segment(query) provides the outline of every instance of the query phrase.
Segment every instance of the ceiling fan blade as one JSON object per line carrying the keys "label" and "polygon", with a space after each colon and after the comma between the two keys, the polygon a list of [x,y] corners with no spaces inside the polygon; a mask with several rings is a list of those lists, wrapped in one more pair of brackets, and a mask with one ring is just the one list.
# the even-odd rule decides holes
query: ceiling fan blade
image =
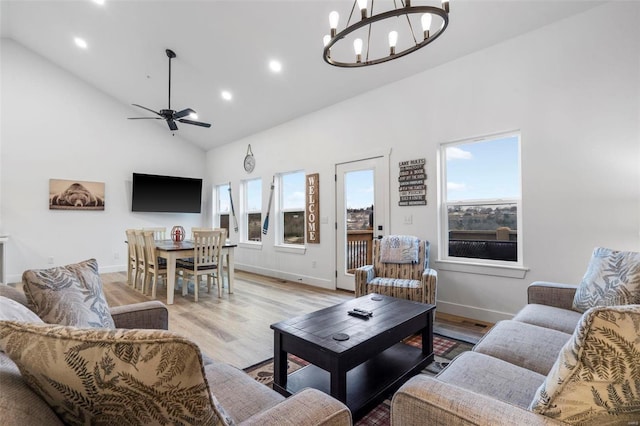
{"label": "ceiling fan blade", "polygon": [[173,119],[179,119],[183,117],[187,116],[193,113],[195,113],[195,111],[190,108],[188,108],[181,111],[173,113]]}
{"label": "ceiling fan blade", "polygon": [[178,128],[174,120],[170,119],[167,119],[167,121],[169,128],[173,131],[178,130]]}
{"label": "ceiling fan blade", "polygon": [[212,126],[211,125],[210,123],[201,122],[185,119],[179,119],[178,121],[182,123],[190,124],[208,128]]}
{"label": "ceiling fan blade", "polygon": [[130,117],[127,119],[135,119],[133,120],[140,119],[162,119],[162,117]]}
{"label": "ceiling fan blade", "polygon": [[140,108],[144,109],[157,115],[161,116],[161,114],[160,113],[143,106],[137,104],[133,104],[131,105],[136,106]]}

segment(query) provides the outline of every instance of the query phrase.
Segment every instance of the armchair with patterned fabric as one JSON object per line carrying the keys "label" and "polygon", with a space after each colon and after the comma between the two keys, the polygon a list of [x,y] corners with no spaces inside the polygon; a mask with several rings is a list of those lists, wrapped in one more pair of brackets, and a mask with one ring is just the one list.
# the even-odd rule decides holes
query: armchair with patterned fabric
{"label": "armchair with patterned fabric", "polygon": [[[355,270],[355,292],[357,297],[372,293],[376,293],[423,303],[436,304],[436,294],[437,272],[429,267],[429,259],[430,243],[411,236],[392,235],[383,237],[382,239],[373,241],[372,261],[374,265],[366,265]],[[393,249],[397,249],[395,255]]]}

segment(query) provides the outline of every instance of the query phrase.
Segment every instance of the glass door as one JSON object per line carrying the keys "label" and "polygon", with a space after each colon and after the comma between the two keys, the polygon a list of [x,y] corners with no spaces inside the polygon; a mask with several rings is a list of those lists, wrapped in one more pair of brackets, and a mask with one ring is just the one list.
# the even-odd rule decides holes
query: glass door
{"label": "glass door", "polygon": [[382,236],[387,228],[386,217],[388,191],[385,184],[388,180],[388,169],[384,157],[379,157],[370,159],[355,161],[336,165],[336,206],[337,234],[336,265],[337,269],[336,280],[336,288],[355,291],[354,269],[371,263],[372,247],[372,240]]}

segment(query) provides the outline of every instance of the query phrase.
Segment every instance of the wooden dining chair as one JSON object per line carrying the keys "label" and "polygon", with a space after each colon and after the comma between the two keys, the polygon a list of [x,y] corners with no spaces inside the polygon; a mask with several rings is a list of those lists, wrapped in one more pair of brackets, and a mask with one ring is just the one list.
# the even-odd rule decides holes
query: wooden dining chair
{"label": "wooden dining chair", "polygon": [[186,296],[188,291],[188,282],[187,278],[192,274],[194,281],[194,301],[197,303],[201,276],[206,276],[207,280],[207,289],[209,293],[214,276],[218,286],[218,297],[222,297],[222,274],[218,272],[222,265],[222,253],[221,249],[224,244],[226,236],[226,232],[215,230],[209,230],[207,231],[196,231],[193,233],[194,245],[194,256],[192,261],[184,259],[178,264],[178,268],[183,275],[183,285],[182,290],[183,296]]}
{"label": "wooden dining chair", "polygon": [[128,285],[135,288],[138,277],[138,258],[137,251],[135,229],[126,229],[126,234],[128,250],[128,260],[127,277],[127,281]]}
{"label": "wooden dining chair", "polygon": [[134,230],[135,236],[135,242],[137,255],[137,264],[138,272],[136,275],[136,279],[134,283],[134,288],[138,289],[138,281],[140,281],[141,291],[143,293],[145,293],[145,285],[147,272],[145,247],[143,231],[140,229]]}
{"label": "wooden dining chair", "polygon": [[152,231],[154,240],[163,240],[167,239],[166,234],[166,227],[149,227],[141,229],[144,231]]}
{"label": "wooden dining chair", "polygon": [[155,241],[155,231],[143,231],[144,246],[146,261],[146,268],[143,289],[148,289],[151,283],[151,297],[155,300],[158,278],[159,276],[164,277],[166,284],[167,274],[167,266],[165,261],[163,264],[157,256]]}
{"label": "wooden dining chair", "polygon": [[191,230],[191,239],[193,240],[195,239],[194,234],[195,232],[199,232],[210,231],[214,230],[214,228],[208,227],[192,227]]}

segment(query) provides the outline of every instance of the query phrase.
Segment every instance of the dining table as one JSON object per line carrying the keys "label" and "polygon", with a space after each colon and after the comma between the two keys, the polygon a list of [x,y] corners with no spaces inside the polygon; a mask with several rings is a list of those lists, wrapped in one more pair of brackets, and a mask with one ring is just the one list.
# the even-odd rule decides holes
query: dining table
{"label": "dining table", "polygon": [[[193,240],[174,241],[172,240],[155,240],[157,257],[166,259],[167,263],[167,304],[170,305],[174,303],[174,297],[176,269],[176,263],[177,259],[194,258],[194,244]],[[226,242],[221,248],[223,263],[226,263],[226,272],[223,276],[222,282],[224,285],[224,275],[226,275],[228,286],[228,293],[233,294],[234,270],[234,250],[238,245]]]}

